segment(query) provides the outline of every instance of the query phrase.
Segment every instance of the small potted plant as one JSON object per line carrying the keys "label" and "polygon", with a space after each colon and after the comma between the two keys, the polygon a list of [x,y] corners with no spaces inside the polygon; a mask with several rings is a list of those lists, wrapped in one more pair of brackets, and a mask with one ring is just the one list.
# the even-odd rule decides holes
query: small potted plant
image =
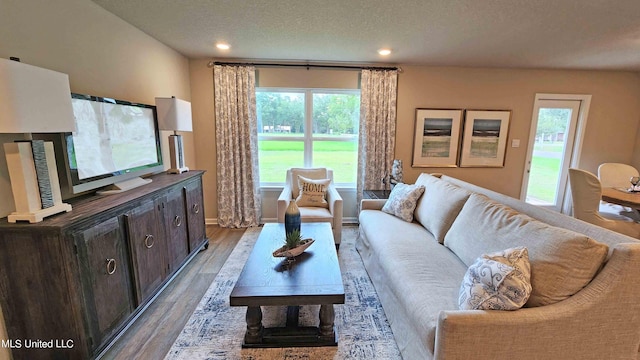
{"label": "small potted plant", "polygon": [[297,256],[301,254],[315,241],[311,238],[303,239],[300,230],[295,229],[285,235],[285,245],[274,251],[273,254],[274,257],[284,257],[291,258]]}

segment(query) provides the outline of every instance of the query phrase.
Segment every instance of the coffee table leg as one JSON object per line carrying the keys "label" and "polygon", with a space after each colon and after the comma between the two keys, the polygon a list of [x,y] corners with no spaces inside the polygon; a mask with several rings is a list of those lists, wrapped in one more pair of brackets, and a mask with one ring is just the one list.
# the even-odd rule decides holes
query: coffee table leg
{"label": "coffee table leg", "polygon": [[319,314],[320,322],[319,331],[321,337],[325,337],[333,339],[335,337],[334,326],[334,322],[335,316],[333,304],[322,304],[320,308]]}
{"label": "coffee table leg", "polygon": [[247,326],[247,330],[245,336],[245,343],[262,343],[262,312],[260,306],[249,306],[247,309],[246,318]]}

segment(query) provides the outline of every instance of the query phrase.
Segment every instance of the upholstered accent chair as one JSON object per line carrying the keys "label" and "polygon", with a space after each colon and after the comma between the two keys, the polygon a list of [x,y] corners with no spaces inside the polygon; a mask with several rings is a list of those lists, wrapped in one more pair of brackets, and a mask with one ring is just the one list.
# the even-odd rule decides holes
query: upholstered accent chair
{"label": "upholstered accent chair", "polygon": [[312,180],[331,179],[326,192],[327,207],[311,206],[298,206],[299,208],[302,222],[327,222],[331,223],[335,243],[338,248],[341,242],[341,236],[343,212],[343,200],[335,187],[333,180],[333,170],[326,168],[292,168],[287,170],[285,185],[277,201],[277,210],[278,222],[284,223],[285,212],[288,206],[290,201],[295,201],[300,194],[299,181],[299,176]]}
{"label": "upholstered accent chair", "polygon": [[630,218],[625,218],[628,220],[619,220],[619,216],[612,220],[610,214],[599,211],[599,207],[602,193],[602,187],[600,181],[593,173],[579,169],[569,168],[569,177],[573,207],[573,216],[578,219],[633,237],[640,238],[640,224],[636,223]]}

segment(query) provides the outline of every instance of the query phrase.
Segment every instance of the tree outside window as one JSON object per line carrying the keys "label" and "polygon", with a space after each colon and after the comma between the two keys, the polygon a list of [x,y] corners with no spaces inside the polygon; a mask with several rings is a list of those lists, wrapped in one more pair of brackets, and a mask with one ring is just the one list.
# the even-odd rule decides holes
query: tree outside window
{"label": "tree outside window", "polygon": [[360,98],[359,90],[275,89],[258,89],[256,94],[258,122],[260,179],[263,185],[278,185],[284,183],[287,169],[293,167],[326,167],[334,169],[334,182],[343,186],[355,186],[357,162],[357,150]]}

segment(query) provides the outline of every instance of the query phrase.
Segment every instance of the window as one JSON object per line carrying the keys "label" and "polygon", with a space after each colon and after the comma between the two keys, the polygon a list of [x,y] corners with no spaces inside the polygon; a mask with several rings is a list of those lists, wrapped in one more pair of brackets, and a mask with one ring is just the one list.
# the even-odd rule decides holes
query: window
{"label": "window", "polygon": [[360,90],[292,89],[259,88],[256,92],[258,127],[260,179],[263,186],[284,184],[287,169],[293,167],[327,167],[334,170],[334,181],[337,185],[355,187],[356,179],[360,100]]}

